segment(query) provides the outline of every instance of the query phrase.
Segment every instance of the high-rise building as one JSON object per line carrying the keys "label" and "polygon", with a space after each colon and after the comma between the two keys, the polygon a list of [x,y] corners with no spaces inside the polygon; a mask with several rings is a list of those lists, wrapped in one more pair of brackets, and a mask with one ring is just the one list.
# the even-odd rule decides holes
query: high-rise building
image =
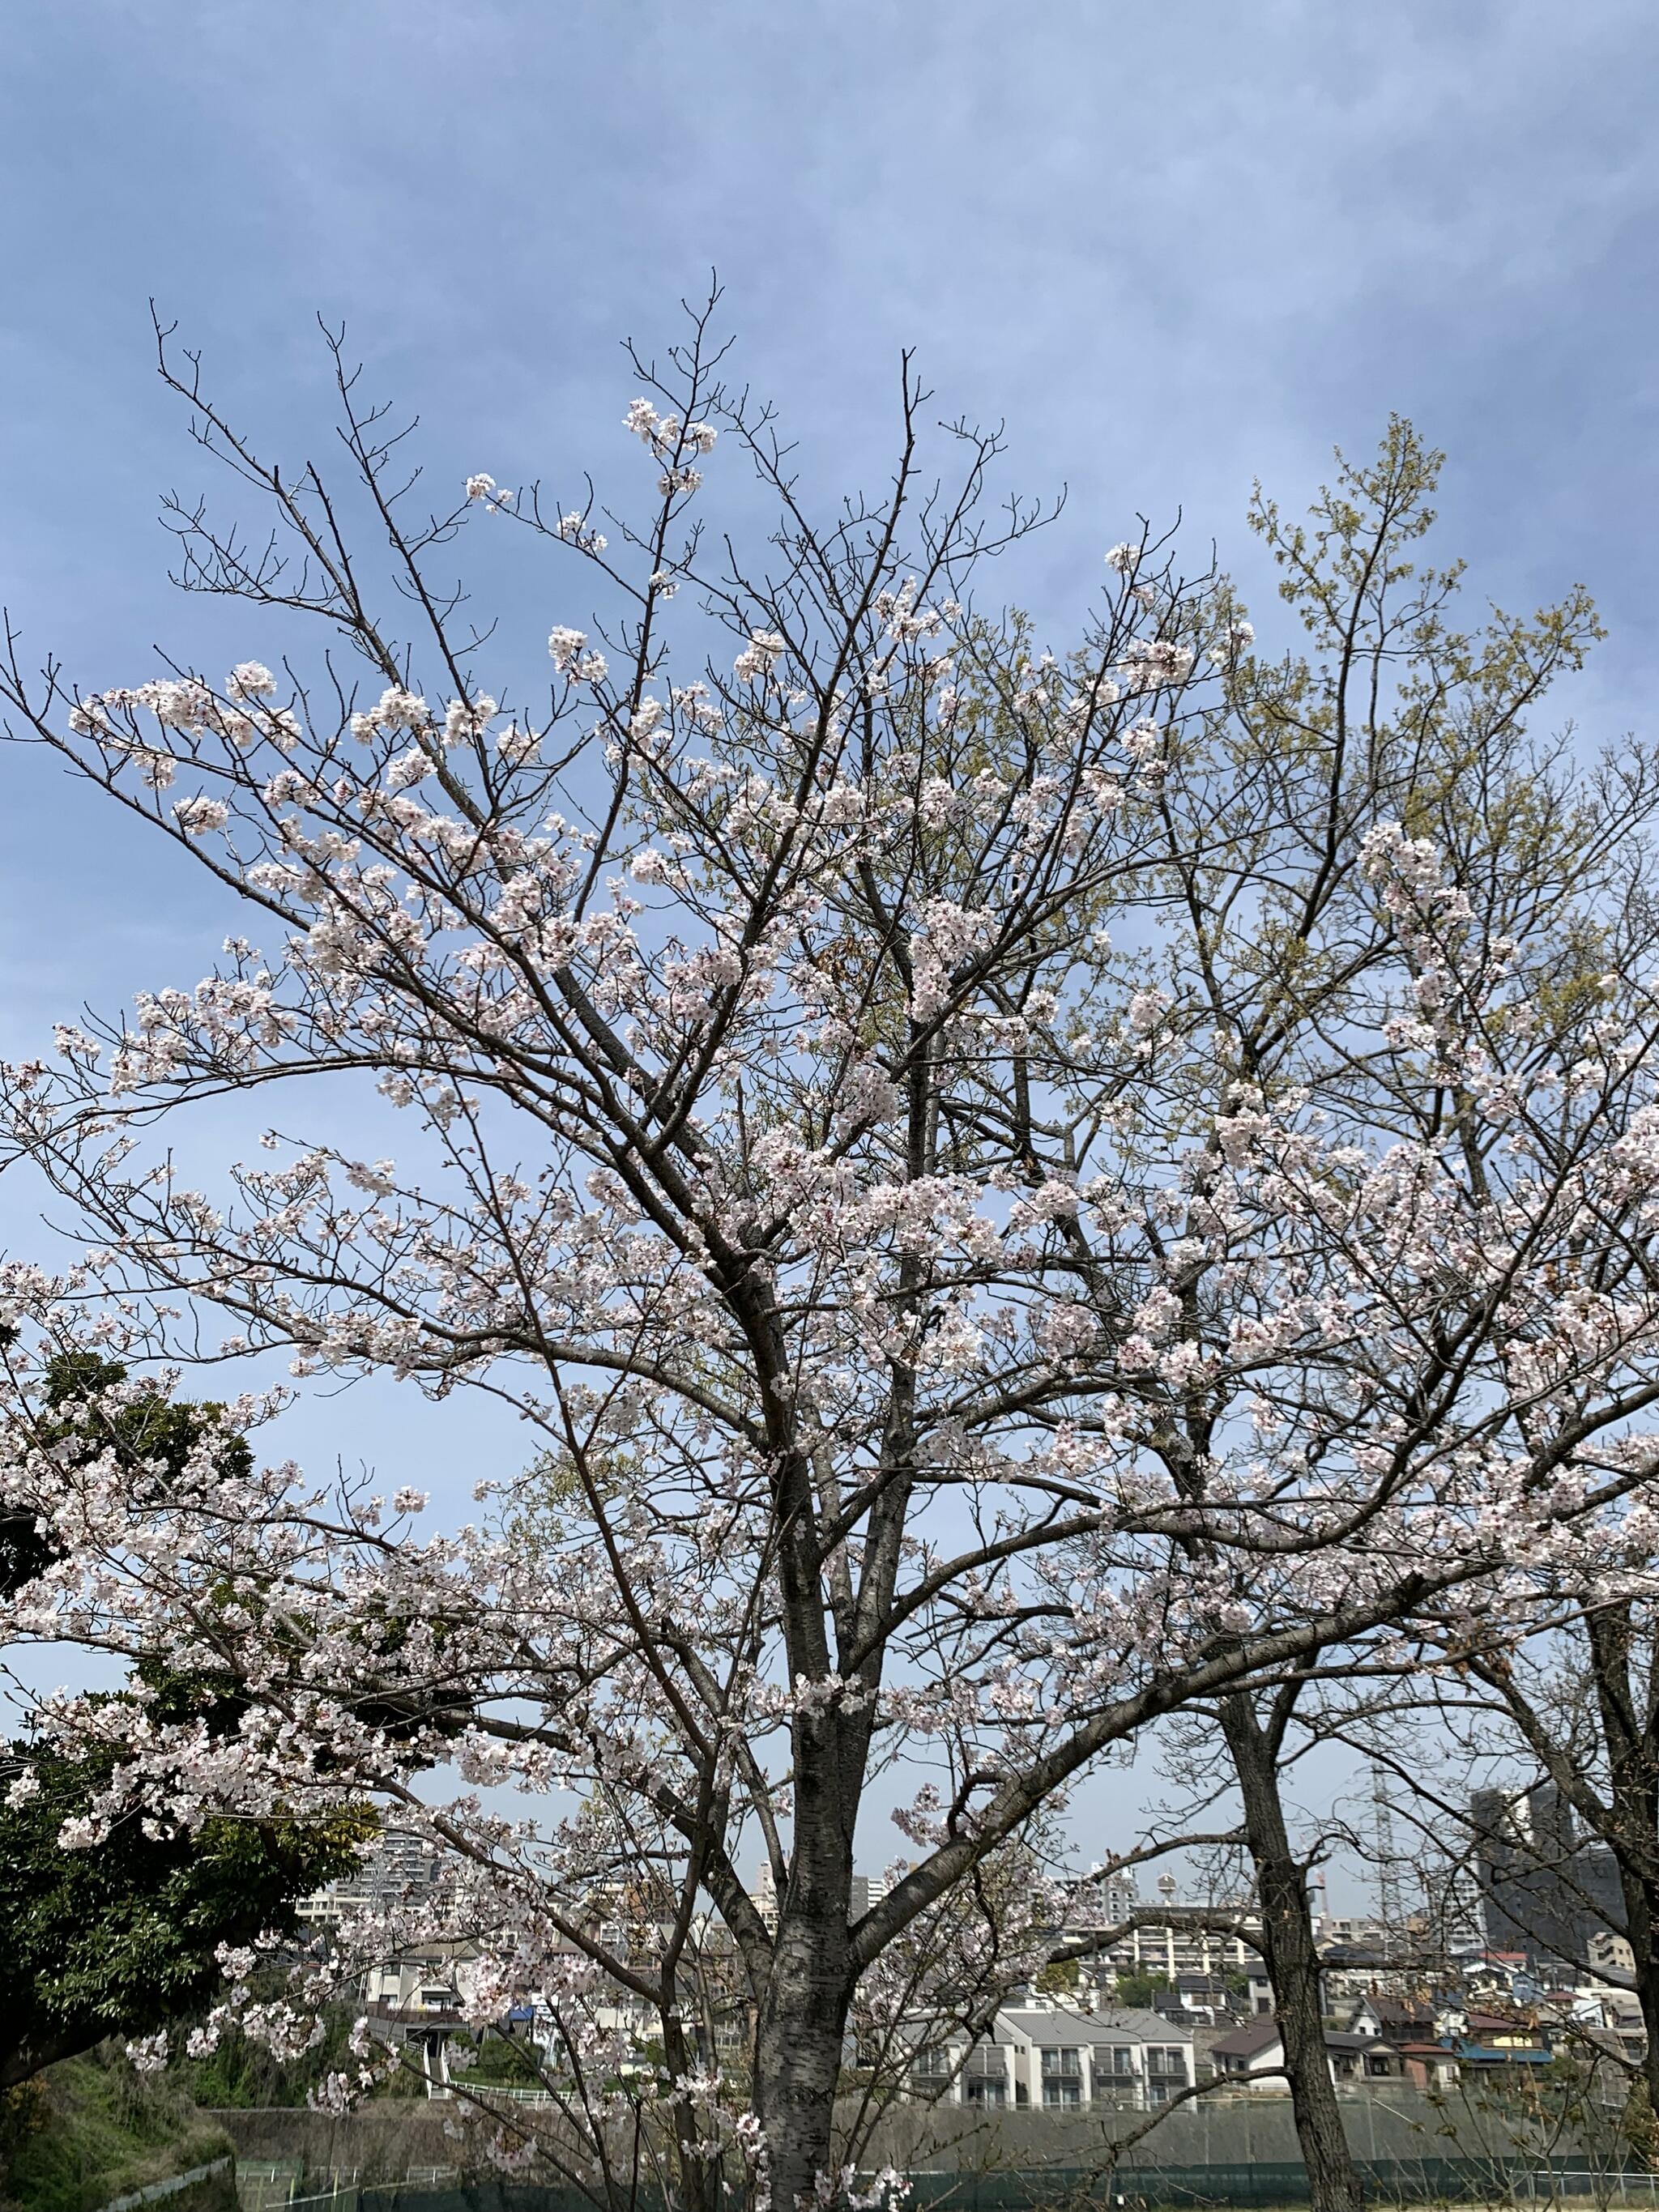
{"label": "high-rise building", "polygon": [[1497,1789],[1475,1792],[1469,1802],[1487,1944],[1495,1950],[1523,1952],[1533,1966],[1584,1965],[1591,1960],[1593,1939],[1623,1927],[1624,1898],[1615,1861],[1607,1845],[1577,1835],[1571,1808],[1554,1783],[1542,1782],[1519,1796]]}
{"label": "high-rise building", "polygon": [[308,1895],[296,1908],[298,1918],[313,1926],[334,1927],[349,1915],[393,1910],[416,1904],[433,1892],[442,1873],[444,1862],[438,1850],[425,1839],[393,1832],[380,1837],[357,1870]]}

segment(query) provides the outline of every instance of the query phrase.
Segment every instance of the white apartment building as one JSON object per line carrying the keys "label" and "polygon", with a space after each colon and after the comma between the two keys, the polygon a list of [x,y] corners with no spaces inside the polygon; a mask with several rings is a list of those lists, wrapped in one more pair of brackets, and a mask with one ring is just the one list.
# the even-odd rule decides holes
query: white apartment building
{"label": "white apartment building", "polygon": [[[1121,1875],[1099,1882],[1091,1891],[1094,1927],[1115,1927],[1145,1913],[1147,1923],[1132,1928],[1097,1954],[1115,1969],[1175,1983],[1182,1976],[1249,1977],[1261,1973],[1261,1958],[1249,1937],[1261,1926],[1258,1912],[1237,1900],[1182,1899],[1173,1876],[1161,1879],[1156,1900],[1140,1896],[1130,1878]],[[1061,1940],[1073,1945],[1087,1941],[1091,1926],[1081,1920],[1060,1932]],[[1235,1923],[1238,1932],[1204,1923],[1222,1919]]]}
{"label": "white apartment building", "polygon": [[392,1832],[382,1835],[356,1872],[333,1881],[302,1899],[296,1908],[298,1918],[306,1925],[334,1928],[349,1913],[384,1911],[417,1901],[437,1885],[443,1868],[441,1854],[423,1838]]}
{"label": "white apartment building", "polygon": [[917,2095],[984,2109],[1080,2110],[1099,2106],[1149,2107],[1166,2103],[1194,2082],[1194,2040],[1192,2030],[1146,2009],[1123,2008],[1086,2013],[1064,2004],[1006,2008],[998,2013],[989,2033],[969,2048],[962,2034],[919,2048],[911,2069],[912,2087]]}

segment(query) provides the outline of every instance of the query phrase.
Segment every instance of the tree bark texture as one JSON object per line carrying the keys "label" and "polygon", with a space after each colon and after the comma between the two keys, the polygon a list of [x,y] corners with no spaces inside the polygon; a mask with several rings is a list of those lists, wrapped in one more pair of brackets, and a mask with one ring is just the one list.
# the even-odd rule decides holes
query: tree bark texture
{"label": "tree bark texture", "polygon": [[1308,1899],[1306,1868],[1291,1848],[1279,1787],[1275,1748],[1247,1696],[1224,1700],[1220,1717],[1241,1790],[1247,1841],[1255,1871],[1261,1917],[1261,1950],[1273,1994],[1298,2141],[1308,2172],[1312,2212],[1358,2212],[1364,2200],[1361,2179],[1347,2143],[1325,2045],[1318,1958]]}
{"label": "tree bark texture", "polygon": [[792,2212],[812,2203],[818,2178],[831,2172],[835,2102],[856,1972],[850,1929],[854,1835],[868,1723],[842,1712],[798,1715],[793,1731],[796,1778],[795,1844],[787,1889],[779,1901],[775,1942],[757,2014],[753,2107],[765,2135],[773,2212]]}
{"label": "tree bark texture", "polygon": [[1645,1670],[1636,1664],[1637,1636],[1632,1607],[1627,1604],[1590,1610],[1586,1618],[1598,1714],[1607,1756],[1610,1817],[1601,1832],[1613,1855],[1623,1896],[1626,1933],[1634,1958],[1634,1982],[1646,2037],[1644,2076],[1647,2091],[1650,2128],[1659,2114],[1659,1957],[1656,1957],[1656,1937],[1659,1936],[1659,1664],[1650,1644]]}
{"label": "tree bark texture", "polygon": [[755,2112],[764,2131],[773,2212],[796,2212],[797,2206],[812,2203],[817,2179],[832,2167],[835,2099],[841,2068],[851,1990],[847,1920],[843,1907],[838,1930],[815,1915],[782,1913],[773,1966],[756,2026]]}

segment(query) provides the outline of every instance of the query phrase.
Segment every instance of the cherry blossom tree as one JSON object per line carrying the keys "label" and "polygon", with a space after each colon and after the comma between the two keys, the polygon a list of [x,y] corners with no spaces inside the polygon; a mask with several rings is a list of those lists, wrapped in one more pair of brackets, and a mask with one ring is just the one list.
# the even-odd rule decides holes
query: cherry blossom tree
{"label": "cherry blossom tree", "polygon": [[[1519,1101],[1547,1092],[1589,1018],[1616,1027],[1628,1014],[1621,977],[1650,972],[1656,948],[1643,874],[1653,808],[1652,763],[1640,746],[1591,775],[1560,742],[1539,744],[1528,727],[1553,680],[1576,667],[1600,629],[1583,589],[1528,620],[1496,613],[1474,634],[1456,624],[1461,568],[1423,561],[1442,458],[1396,419],[1370,462],[1343,460],[1304,526],[1287,521],[1258,489],[1249,520],[1279,568],[1281,593],[1304,631],[1301,650],[1230,670],[1226,771],[1202,743],[1182,746],[1164,787],[1168,868],[1183,894],[1191,981],[1232,1040],[1237,1065],[1267,1093],[1301,1085],[1358,1127],[1440,1146],[1454,1125],[1476,1188],[1513,1133],[1457,1080],[1463,1052],[1486,1064],[1486,1039],[1460,1041],[1440,1085],[1400,1085],[1395,1066],[1366,1048],[1409,1006],[1449,1041],[1474,1010],[1443,1007],[1444,969],[1364,892],[1376,856],[1370,830],[1394,814],[1429,830],[1485,939],[1523,970],[1524,1025],[1498,1009],[1506,1088]],[[1314,1653],[1276,1685],[1230,1690],[1211,1713],[1236,1794],[1302,2147],[1318,2203],[1356,2208],[1363,2195],[1329,2074],[1307,1850],[1297,1846],[1281,1796],[1280,1772],[1332,1729],[1352,1736],[1418,1662],[1388,1644],[1373,1657],[1351,1646],[1335,1656],[1338,1680]],[[1198,1486],[1227,1396],[1205,1391],[1175,1407],[1163,1455],[1172,1482]],[[1275,791],[1263,810],[1259,778]]]}
{"label": "cherry blossom tree", "polygon": [[[216,678],[186,663],[91,691],[10,643],[3,686],[14,721],[219,882],[246,917],[210,975],[142,998],[131,1020],[82,1020],[0,1083],[4,1136],[83,1232],[72,1260],[6,1270],[14,1377],[2,1505],[35,1517],[55,1557],[11,1601],[9,1634],[232,1675],[246,1709],[231,1740],[153,1713],[76,1844],[134,1804],[163,1824],[313,1814],[365,1800],[447,1855],[420,1931],[465,1933],[480,1954],[463,2003],[480,2027],[526,1997],[553,2023],[554,2122],[503,2116],[501,2154],[543,2155],[612,2205],[647,2181],[699,2208],[727,2185],[781,2208],[857,2194],[835,2122],[849,2020],[972,1923],[962,1902],[1101,1758],[1171,1714],[1261,1693],[1435,1607],[1493,1619],[1566,1556],[1625,1563],[1652,1513],[1659,1312],[1650,1273],[1659,1161],[1650,985],[1580,990],[1542,1066],[1527,953],[1459,881],[1459,853],[1376,702],[1341,728],[1285,674],[1277,706],[1232,589],[1144,530],[1109,550],[1101,594],[1062,655],[975,601],[976,578],[1042,518],[985,503],[998,442],[958,424],[934,433],[908,362],[891,481],[820,515],[768,410],[723,383],[706,313],[661,366],[638,357],[626,424],[651,485],[642,518],[474,475],[453,506],[422,511],[391,416],[365,404],[336,344],[347,483],[265,459],[161,337],[162,370],[270,532],[176,501],[181,582],[244,602],[283,648]],[[484,1471],[471,1525],[422,1534],[421,1496],[308,1477],[276,1455],[227,1474],[215,1438],[153,1481],[95,1455],[67,1466],[31,1419],[31,1369],[87,1345],[141,1364],[286,1357],[296,1385],[380,1373],[441,1399],[465,1386],[520,1414],[524,1462]],[[547,586],[549,690],[511,704],[508,641],[473,621],[453,567],[472,526],[511,535]],[[330,1089],[404,1132],[384,1152],[268,1130],[265,1158],[189,1176],[192,1109],[229,1097],[328,1125]],[[222,2014],[289,2048],[351,1963],[347,1947],[269,2002],[234,1959]],[[872,1800],[897,1794],[904,1849],[885,1895],[854,1911],[854,1842]],[[1608,882],[1643,809],[1611,773],[1573,802]],[[770,501],[769,535],[705,527],[706,473],[741,471],[734,511]],[[39,1723],[62,1748],[98,1744],[97,1706],[44,1699]],[[259,1441],[279,1390],[228,1403],[226,1429]]]}

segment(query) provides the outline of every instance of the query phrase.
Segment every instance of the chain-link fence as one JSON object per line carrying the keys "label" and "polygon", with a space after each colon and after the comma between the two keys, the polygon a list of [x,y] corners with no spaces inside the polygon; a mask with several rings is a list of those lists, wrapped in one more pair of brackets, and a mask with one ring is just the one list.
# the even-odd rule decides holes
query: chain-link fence
{"label": "chain-link fence", "polygon": [[[908,2212],[1263,2212],[1309,2202],[1307,2172],[1298,2161],[1188,2166],[1124,2165],[1113,2171],[1046,2167],[1021,2172],[921,2172],[907,2176]],[[1362,2167],[1368,2199],[1379,2206],[1538,2207],[1659,2207],[1659,2175],[1646,2170],[1452,2157],[1369,2162]],[[574,2188],[465,2179],[415,2171],[396,2185],[361,2186],[346,2176],[331,2177],[325,2190],[310,2185],[285,2200],[285,2212],[593,2212],[593,2200]],[[630,2212],[667,2212],[657,2191],[642,2187],[630,2201]],[[272,2197],[264,2198],[259,2212],[276,2212]]]}

